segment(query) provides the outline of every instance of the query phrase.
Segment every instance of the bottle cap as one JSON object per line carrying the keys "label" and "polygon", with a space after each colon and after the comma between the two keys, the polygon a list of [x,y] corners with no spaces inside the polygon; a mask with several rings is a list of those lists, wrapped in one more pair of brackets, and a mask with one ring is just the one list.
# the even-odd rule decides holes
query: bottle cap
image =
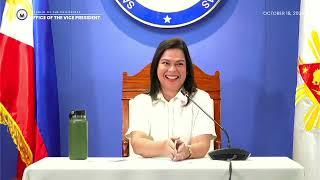
{"label": "bottle cap", "polygon": [[86,110],[74,110],[70,112],[69,115],[69,119],[79,116],[81,117],[85,117],[86,115]]}

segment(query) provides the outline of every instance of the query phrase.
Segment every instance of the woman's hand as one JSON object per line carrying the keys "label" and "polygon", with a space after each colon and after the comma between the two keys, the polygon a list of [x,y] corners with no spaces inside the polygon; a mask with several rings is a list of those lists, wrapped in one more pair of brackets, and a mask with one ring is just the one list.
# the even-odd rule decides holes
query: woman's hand
{"label": "woman's hand", "polygon": [[179,139],[178,139],[176,143],[177,150],[175,155],[173,159],[175,161],[179,161],[184,160],[190,158],[191,154],[189,148],[184,142]]}
{"label": "woman's hand", "polygon": [[161,146],[162,155],[168,157],[172,160],[173,160],[176,154],[176,148],[175,141],[177,141],[178,137],[177,139],[175,138],[170,138],[172,139],[167,139],[163,141],[159,142],[162,144]]}

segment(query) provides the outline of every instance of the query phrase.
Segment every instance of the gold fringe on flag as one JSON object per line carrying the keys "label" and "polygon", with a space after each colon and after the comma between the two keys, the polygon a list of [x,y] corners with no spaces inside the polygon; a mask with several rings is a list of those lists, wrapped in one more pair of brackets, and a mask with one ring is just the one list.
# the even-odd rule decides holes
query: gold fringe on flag
{"label": "gold fringe on flag", "polygon": [[6,125],[8,128],[12,138],[17,147],[18,150],[21,156],[22,161],[28,166],[29,165],[33,162],[33,155],[31,150],[22,133],[18,125],[15,120],[14,120],[10,114],[6,109],[0,101],[0,124]]}

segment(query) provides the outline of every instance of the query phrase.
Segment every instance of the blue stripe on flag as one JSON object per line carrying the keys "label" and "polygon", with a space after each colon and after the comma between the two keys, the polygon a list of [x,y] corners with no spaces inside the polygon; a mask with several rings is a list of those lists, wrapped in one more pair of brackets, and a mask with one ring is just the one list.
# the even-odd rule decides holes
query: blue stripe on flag
{"label": "blue stripe on flag", "polygon": [[3,12],[5,4],[6,1],[0,1],[0,24],[1,26]]}
{"label": "blue stripe on flag", "polygon": [[[36,87],[37,109],[37,123],[43,138],[48,151],[48,156],[60,156],[60,138],[59,115],[58,95],[57,88],[56,69],[55,62],[53,44],[51,25],[51,20],[34,20],[34,48],[35,54],[36,76]],[[49,8],[47,0],[33,0],[33,11],[45,11],[49,10]]]}

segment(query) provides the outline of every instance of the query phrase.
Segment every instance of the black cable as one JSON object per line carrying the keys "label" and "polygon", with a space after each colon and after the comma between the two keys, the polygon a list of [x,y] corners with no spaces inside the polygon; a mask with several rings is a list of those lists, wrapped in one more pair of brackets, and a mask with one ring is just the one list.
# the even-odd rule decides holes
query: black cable
{"label": "black cable", "polygon": [[229,180],[231,180],[232,172],[232,161],[229,161]]}
{"label": "black cable", "polygon": [[235,154],[232,158],[228,159],[229,163],[229,180],[231,180],[232,174],[232,160],[236,159],[237,157]]}

